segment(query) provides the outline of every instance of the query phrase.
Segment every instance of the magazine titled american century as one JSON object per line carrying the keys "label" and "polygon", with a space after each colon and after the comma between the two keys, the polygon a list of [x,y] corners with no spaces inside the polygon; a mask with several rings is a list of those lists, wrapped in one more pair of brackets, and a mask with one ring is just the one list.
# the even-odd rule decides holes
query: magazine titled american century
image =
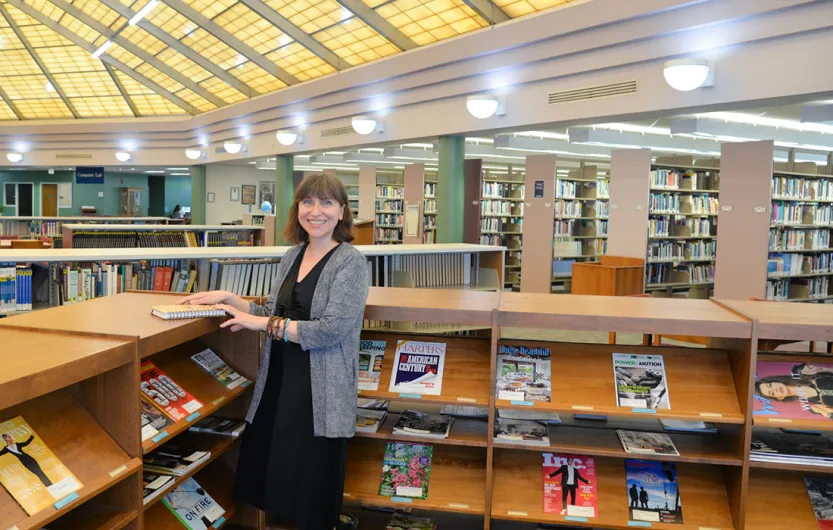
{"label": "magazine titled american century", "polygon": [[670,401],[663,357],[659,355],[644,355],[613,353],[613,361],[615,380],[617,387],[617,398],[618,406],[651,409],[670,409]]}
{"label": "magazine titled american century", "polygon": [[358,390],[378,390],[378,386],[381,376],[382,364],[387,343],[386,341],[366,340],[361,340],[359,348],[359,362],[358,385]]}
{"label": "magazine titled american century", "polygon": [[549,402],[551,398],[551,352],[549,347],[531,347],[520,344],[499,344],[497,355],[497,373],[496,390],[498,399],[528,401],[542,401]]}
{"label": "magazine titled american century", "polygon": [[424,395],[441,395],[446,344],[403,340],[398,340],[389,389],[390,392],[419,394]]}

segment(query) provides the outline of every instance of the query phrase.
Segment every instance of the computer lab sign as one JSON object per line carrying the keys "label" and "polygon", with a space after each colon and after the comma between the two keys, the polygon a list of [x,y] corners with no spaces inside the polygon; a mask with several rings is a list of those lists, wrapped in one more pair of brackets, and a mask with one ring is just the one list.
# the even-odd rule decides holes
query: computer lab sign
{"label": "computer lab sign", "polygon": [[75,180],[76,184],[104,184],[104,167],[76,167]]}

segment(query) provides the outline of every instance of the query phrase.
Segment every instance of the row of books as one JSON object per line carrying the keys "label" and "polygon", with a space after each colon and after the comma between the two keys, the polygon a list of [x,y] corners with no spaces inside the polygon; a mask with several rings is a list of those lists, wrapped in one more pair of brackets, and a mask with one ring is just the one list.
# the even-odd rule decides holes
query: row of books
{"label": "row of books", "polygon": [[254,244],[254,233],[250,230],[220,231],[205,231],[201,233],[190,231],[113,231],[83,230],[73,232],[72,239],[72,248],[162,248],[250,246]]}
{"label": "row of books", "polygon": [[695,241],[659,241],[650,242],[648,248],[648,255],[649,259],[663,260],[671,261],[689,259],[714,259],[716,251],[716,241],[697,240]]}
{"label": "row of books", "polygon": [[424,199],[424,213],[427,214],[432,214],[430,213],[437,214],[437,201],[434,199]]}
{"label": "row of books", "polygon": [[481,192],[483,198],[523,198],[525,186],[523,182],[512,185],[512,184],[483,181]]}
{"label": "row of books", "polygon": [[400,185],[376,185],[376,198],[397,199],[402,199],[404,192],[404,186]]}
{"label": "row of books", "polygon": [[209,290],[224,290],[232,292],[240,296],[268,296],[271,290],[276,277],[279,260],[271,259],[247,260],[232,259],[222,260],[211,259],[210,264]]}
{"label": "row of books", "polygon": [[577,182],[569,180],[556,179],[555,186],[555,198],[575,198],[577,189]]}
{"label": "row of books", "polygon": [[383,243],[399,243],[402,241],[401,228],[375,228],[375,238],[376,242]]}
{"label": "row of books", "polygon": [[58,221],[45,221],[31,220],[27,221],[19,220],[0,220],[0,235],[9,236],[40,237],[40,236],[55,237],[61,237],[61,232],[62,222]]}
{"label": "row of books", "polygon": [[659,217],[659,218],[649,218],[649,237],[666,237],[683,234],[689,237],[706,237],[711,235],[712,223],[710,219],[704,218],[689,218],[682,220],[675,220]]}
{"label": "row of books", "polygon": [[480,234],[479,244],[484,245],[490,245],[499,246],[503,244],[502,240],[502,236],[498,234]]}
{"label": "row of books", "polygon": [[423,229],[426,230],[435,230],[436,228],[436,218],[433,216],[427,216],[425,217],[424,218],[423,225]]}
{"label": "row of books", "polygon": [[377,214],[376,216],[375,223],[378,225],[384,225],[389,226],[393,225],[401,227],[403,223],[403,216],[400,214]]}
{"label": "row of books", "polygon": [[377,213],[403,213],[403,204],[404,204],[402,200],[377,200],[375,208]]}
{"label": "row of books", "polygon": [[437,183],[432,183],[424,182],[424,198],[436,198]]}
{"label": "row of books", "polygon": [[[236,230],[234,231],[207,231],[203,232],[202,242],[202,246],[209,247],[222,247],[253,246],[255,243],[255,232],[248,230]],[[193,244],[193,240],[197,238],[192,236],[188,246],[201,246],[198,244]]]}
{"label": "row of books", "polygon": [[803,206],[800,204],[791,203],[773,202],[772,205],[771,224],[780,225],[799,224],[803,224]]}
{"label": "row of books", "polygon": [[805,205],[803,209],[802,219],[803,223],[808,224],[828,226],[833,225],[833,205],[829,204],[823,205]]}
{"label": "row of books", "polygon": [[830,230],[822,229],[803,230],[774,228],[770,230],[769,241],[769,248],[774,251],[785,250],[820,249],[826,249],[830,248]]}
{"label": "row of books", "polygon": [[57,272],[59,276],[62,304],[69,304],[116,294],[130,290],[150,290],[188,293],[192,291],[196,278],[196,270],[190,269],[188,260],[152,260],[122,263],[102,262],[79,263],[74,265],[64,264],[58,267]]}
{"label": "row of books", "polygon": [[829,277],[815,277],[817,278],[787,279],[768,279],[767,286],[766,296],[768,300],[813,299],[822,299],[831,296]]}
{"label": "row of books", "polygon": [[667,193],[651,193],[649,197],[649,213],[680,213],[680,195]]}
{"label": "row of books", "polygon": [[423,234],[423,244],[432,244],[436,243],[436,233],[435,229],[430,231],[424,231]]}
{"label": "row of books", "polygon": [[580,257],[583,255],[582,250],[582,242],[575,240],[554,239],[553,244],[553,258],[564,257]]}
{"label": "row of books", "polygon": [[649,263],[646,269],[648,283],[703,283],[712,282],[714,277],[714,264],[686,264],[664,263]]}
{"label": "row of books", "polygon": [[651,189],[679,189],[680,183],[680,173],[675,170],[663,169],[651,170],[650,181]]}
{"label": "row of books", "polygon": [[767,268],[768,276],[789,275],[793,275],[802,274],[804,265],[804,255],[796,253],[778,254],[769,253]]}
{"label": "row of books", "polygon": [[0,314],[19,311],[28,311],[33,309],[33,286],[32,281],[33,271],[30,265],[10,263],[0,263]]}
{"label": "row of books", "polygon": [[484,199],[480,201],[481,209],[481,214],[488,215],[494,215],[498,214],[505,215],[523,216],[524,203],[521,202]]}
{"label": "row of books", "polygon": [[521,233],[523,225],[523,219],[493,218],[482,218],[480,221],[480,226],[481,232],[501,232],[503,231]]}
{"label": "row of books", "polygon": [[833,181],[822,179],[807,179],[796,177],[783,177],[777,176],[772,178],[772,184],[771,188],[773,198],[786,198],[800,200],[833,200]]}
{"label": "row of books", "polygon": [[608,220],[579,220],[557,219],[554,222],[554,236],[568,236],[577,237],[582,236],[586,237],[595,236],[606,236],[608,232]]}

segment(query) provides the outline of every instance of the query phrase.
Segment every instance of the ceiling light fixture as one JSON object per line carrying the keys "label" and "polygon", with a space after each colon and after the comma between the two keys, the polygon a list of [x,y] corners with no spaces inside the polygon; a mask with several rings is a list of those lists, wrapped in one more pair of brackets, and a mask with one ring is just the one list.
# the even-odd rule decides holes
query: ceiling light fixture
{"label": "ceiling light fixture", "polygon": [[351,121],[352,128],[357,133],[363,135],[368,135],[374,131],[383,132],[384,128],[383,124],[370,116],[359,115],[361,116],[354,116]]}
{"label": "ceiling light fixture", "polygon": [[129,19],[128,24],[132,26],[137,24],[139,22],[152,10],[160,3],[159,0],[150,0],[146,5],[131,18]]}
{"label": "ceiling light fixture", "polygon": [[97,59],[113,44],[111,40],[106,40],[94,53],[93,51],[92,57],[96,59]]}
{"label": "ceiling light fixture", "polygon": [[55,89],[51,82],[47,81],[45,84],[45,90],[48,92],[54,92],[55,90]]}
{"label": "ceiling light fixture", "polygon": [[131,160],[132,156],[129,152],[120,151],[115,153],[115,156],[119,162],[126,162],[130,160]]}
{"label": "ceiling light fixture", "polygon": [[6,158],[7,158],[9,162],[16,163],[21,162],[23,159],[23,155],[24,154],[20,153],[11,152],[6,154]]}
{"label": "ceiling light fixture", "polygon": [[198,149],[186,149],[185,152],[186,157],[191,160],[196,160],[202,157],[202,151]]}
{"label": "ceiling light fixture", "polygon": [[495,96],[484,94],[477,94],[468,97],[466,101],[466,106],[469,113],[474,117],[480,119],[486,119],[496,115],[505,115],[505,106],[504,102]]}
{"label": "ceiling light fixture", "polygon": [[242,143],[236,142],[227,141],[222,145],[225,151],[230,154],[236,154],[241,151],[243,146]]}
{"label": "ceiling light fixture", "polygon": [[[291,130],[280,130],[276,132],[276,138],[279,143],[284,146],[288,146],[293,144],[299,139],[299,135],[295,132]],[[302,143],[302,139],[300,139],[300,143]]]}
{"label": "ceiling light fixture", "polygon": [[663,71],[664,77],[669,86],[676,90],[685,92],[694,90],[701,87],[713,86],[713,70],[710,61],[704,59],[690,58],[685,58],[665,62]]}

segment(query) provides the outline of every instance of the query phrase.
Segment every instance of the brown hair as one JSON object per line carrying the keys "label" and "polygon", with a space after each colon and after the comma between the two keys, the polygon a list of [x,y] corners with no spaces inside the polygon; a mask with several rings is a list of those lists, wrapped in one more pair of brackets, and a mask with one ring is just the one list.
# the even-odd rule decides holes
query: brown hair
{"label": "brown hair", "polygon": [[310,197],[315,197],[321,200],[328,199],[337,201],[344,209],[343,217],[338,223],[333,233],[333,240],[339,243],[353,241],[353,215],[348,203],[348,197],[346,188],[342,182],[334,176],[323,173],[315,173],[304,178],[296,190],[289,214],[284,232],[284,238],[293,244],[298,244],[309,240],[308,234],[302,227],[298,219],[298,206],[301,201]]}

